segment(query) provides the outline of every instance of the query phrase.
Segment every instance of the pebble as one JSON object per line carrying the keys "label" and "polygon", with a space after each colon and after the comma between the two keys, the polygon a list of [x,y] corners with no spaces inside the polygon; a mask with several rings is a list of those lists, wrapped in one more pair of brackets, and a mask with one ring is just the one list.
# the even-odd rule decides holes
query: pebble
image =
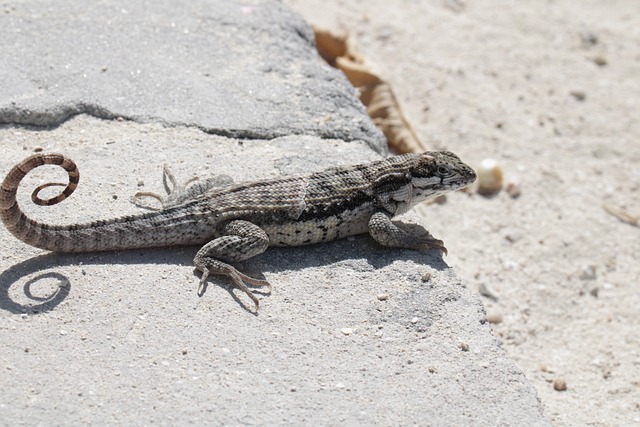
{"label": "pebble", "polygon": [[593,57],[592,60],[596,65],[601,67],[607,65],[608,61],[607,60],[604,56],[600,55],[597,55]]}
{"label": "pebble", "polygon": [[556,378],[555,378],[553,382],[553,386],[556,391],[565,391],[567,388],[567,384],[564,378],[560,377]]}
{"label": "pebble", "polygon": [[598,39],[597,35],[592,32],[588,30],[582,30],[584,31],[580,31],[579,36],[584,47],[590,47],[594,46],[598,43]]}
{"label": "pebble", "polygon": [[569,94],[575,99],[580,102],[585,101],[587,95],[586,94],[584,91],[576,90],[574,90],[569,92]]}
{"label": "pebble", "polygon": [[505,238],[508,242],[513,243],[514,243],[522,239],[524,236],[521,230],[517,229],[513,229],[509,228],[505,234]]}
{"label": "pebble", "polygon": [[380,301],[385,301],[389,299],[389,294],[385,293],[382,293],[377,295],[377,299]]}
{"label": "pebble", "polygon": [[479,284],[479,288],[478,290],[481,295],[486,297],[494,301],[498,301],[498,298],[494,292],[490,289],[486,283],[483,282]]}
{"label": "pebble", "polygon": [[498,324],[503,322],[503,317],[501,313],[497,311],[490,311],[490,312],[486,314],[486,318],[487,322],[494,324]]}
{"label": "pebble", "polygon": [[588,265],[583,268],[581,274],[580,272],[579,278],[580,280],[591,281],[595,280],[597,277],[596,271],[596,267],[593,265]]}
{"label": "pebble", "polygon": [[432,347],[430,344],[426,343],[419,343],[421,344],[417,344],[415,348],[416,351],[427,351],[431,349]]}
{"label": "pebble", "polygon": [[466,3],[462,0],[445,0],[444,2],[444,6],[452,11],[456,13],[459,13],[463,11],[466,7]]}
{"label": "pebble", "polygon": [[353,333],[353,329],[351,328],[342,328],[340,331],[345,335],[351,335]]}
{"label": "pebble", "polygon": [[430,271],[426,271],[428,272],[425,272],[421,278],[421,279],[423,282],[427,282],[431,280],[432,276],[432,273]]}
{"label": "pebble", "polygon": [[469,345],[465,343],[462,342],[458,344],[459,349],[466,352],[469,351]]}
{"label": "pebble", "polygon": [[447,200],[447,196],[443,194],[444,195],[439,195],[434,198],[433,201],[435,203],[440,205],[445,204]]}
{"label": "pebble", "polygon": [[512,198],[518,198],[521,194],[521,187],[519,182],[517,181],[511,181],[506,184],[505,189],[506,193]]}
{"label": "pebble", "polygon": [[419,318],[418,317],[414,317],[411,319],[411,323],[414,324],[416,324],[419,320]]}
{"label": "pebble", "polygon": [[501,190],[503,182],[503,176],[502,169],[495,159],[488,158],[482,161],[479,168],[477,169],[478,185],[478,193],[485,195],[490,195],[498,193]]}

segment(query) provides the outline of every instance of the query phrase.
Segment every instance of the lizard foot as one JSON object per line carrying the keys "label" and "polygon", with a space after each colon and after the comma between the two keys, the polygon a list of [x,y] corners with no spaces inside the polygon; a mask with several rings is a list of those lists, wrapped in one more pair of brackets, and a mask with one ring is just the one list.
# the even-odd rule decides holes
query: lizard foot
{"label": "lizard foot", "polygon": [[[233,185],[233,179],[226,175],[218,175],[201,180],[197,176],[190,179],[183,183],[179,184],[168,165],[164,165],[163,174],[163,183],[167,196],[163,196],[159,194],[151,192],[137,192],[133,197],[132,202],[138,207],[151,210],[159,210],[164,209],[178,205],[183,202],[193,200],[204,195],[208,190]],[[156,199],[159,203],[161,207],[152,206],[142,201],[143,198],[151,198]]]}
{"label": "lizard foot", "polygon": [[413,249],[439,249],[444,255],[448,255],[448,251],[442,240],[434,238],[428,231],[421,226],[416,224],[398,223],[397,227],[407,234],[404,237],[405,247]]}
{"label": "lizard foot", "polygon": [[[183,184],[179,184],[169,166],[165,164],[163,170],[163,183],[167,196],[165,197],[153,192],[138,192],[134,194],[132,201],[138,207],[151,210],[160,210],[166,208],[175,204],[182,199],[188,186],[199,179],[197,176],[190,179]],[[143,203],[140,198],[147,198],[146,197],[155,198],[160,204],[160,208]]]}
{"label": "lizard foot", "polygon": [[426,236],[422,238],[422,242],[421,247],[426,249],[430,249],[431,248],[440,250],[444,255],[448,255],[448,251],[446,247],[445,248],[444,243],[442,240],[436,239],[430,236]]}
{"label": "lizard foot", "polygon": [[242,273],[232,266],[228,264],[209,258],[205,258],[196,263],[196,268],[202,272],[197,295],[202,296],[206,288],[206,282],[209,276],[215,274],[227,276],[233,281],[235,285],[247,295],[254,302],[256,311],[259,309],[259,301],[255,295],[251,291],[246,284],[262,287],[267,286],[271,292],[271,284],[265,280],[253,278]]}
{"label": "lizard foot", "polygon": [[423,250],[424,249],[439,249],[443,254],[447,255],[448,253],[443,241],[435,238],[424,228],[417,224],[397,222],[391,221],[388,214],[379,212],[375,214],[370,218],[369,225],[369,233],[374,239],[384,246]]}

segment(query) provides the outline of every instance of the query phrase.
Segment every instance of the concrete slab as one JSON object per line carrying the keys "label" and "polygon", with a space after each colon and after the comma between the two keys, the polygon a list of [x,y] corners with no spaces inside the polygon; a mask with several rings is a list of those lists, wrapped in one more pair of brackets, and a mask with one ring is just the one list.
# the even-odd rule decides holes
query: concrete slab
{"label": "concrete slab", "polygon": [[[493,339],[478,298],[464,286],[438,254],[384,249],[365,236],[305,248],[273,249],[241,266],[245,272],[262,272],[274,286],[273,295],[261,295],[261,309],[257,317],[245,309],[246,298],[223,279],[213,281],[203,297],[196,296],[197,277],[190,262],[198,248],[193,247],[92,254],[50,254],[20,243],[0,226],[0,339],[4,344],[0,352],[2,421],[13,425],[56,424],[379,425],[547,425],[534,390]],[[48,167],[27,176],[19,198],[27,213],[49,223],[70,223],[139,212],[129,201],[134,191],[162,191],[161,166],[169,162],[179,179],[224,174],[239,182],[376,159],[375,134],[365,135],[370,122],[358,108],[344,114],[340,102],[322,107],[337,118],[317,127],[310,117],[321,107],[315,98],[300,106],[310,113],[290,119],[292,103],[265,103],[274,109],[259,127],[208,127],[200,107],[208,105],[211,92],[228,91],[229,104],[242,97],[239,86],[223,88],[225,79],[192,94],[182,113],[176,105],[162,106],[162,89],[149,96],[148,82],[122,82],[107,72],[102,80],[88,86],[77,72],[62,80],[67,88],[81,87],[68,98],[52,84],[50,90],[1,88],[15,93],[2,110],[3,117],[42,117],[45,122],[13,120],[0,128],[3,155],[0,159],[0,173],[35,151],[63,152],[78,161],[82,180],[76,193],[62,204],[42,209],[29,202],[30,191],[42,182],[59,181],[64,174]],[[131,30],[153,40],[153,21],[173,21],[173,15],[195,20],[220,9],[237,7],[242,12],[212,25],[211,33],[220,36],[218,26],[227,27],[228,39],[247,39],[243,8],[270,8],[274,14],[269,28],[277,32],[300,20],[278,3],[199,2],[203,13],[164,1],[163,12],[151,12]],[[94,94],[122,84],[129,87],[126,108],[140,112],[126,117],[139,121],[106,120],[84,115],[56,115],[58,105],[99,105]],[[39,28],[64,29],[79,23],[72,20],[86,13],[76,6],[65,13],[29,1],[9,6],[9,12]],[[325,79],[311,74],[301,81],[313,92],[348,93],[341,78]],[[350,115],[357,118],[350,124],[368,123],[344,140],[329,140],[324,126],[339,131],[338,121]],[[241,101],[222,120],[249,126],[257,113]],[[182,59],[185,70],[200,56],[185,53],[186,46],[160,34],[167,51]],[[306,36],[295,38],[301,57],[290,61],[298,69],[314,58]],[[160,80],[180,82],[173,66],[158,59],[151,68]],[[37,63],[18,69],[14,59],[10,81],[27,85],[37,80],[20,77],[39,69]],[[50,62],[61,62],[70,49],[51,43]],[[128,11],[143,10],[135,1],[124,4],[106,2],[99,8],[122,7]],[[255,139],[271,122],[276,129],[262,139]],[[58,123],[56,127],[44,128],[16,124]],[[146,53],[128,49],[128,58],[143,57]],[[248,61],[247,57],[226,53],[229,60]],[[87,24],[77,37],[93,37]],[[94,116],[107,117],[124,115],[116,110]],[[290,87],[294,101],[303,89]],[[192,116],[186,127],[176,118]],[[2,47],[3,55],[22,53]],[[77,62],[76,67],[88,69],[91,63]],[[124,70],[114,55],[113,67]]]}
{"label": "concrete slab", "polygon": [[268,139],[295,134],[315,135],[322,138],[337,138],[345,141],[364,140],[377,152],[386,153],[386,143],[383,136],[366,116],[353,88],[340,72],[324,64],[315,52],[313,33],[301,17],[278,1],[266,0],[249,2],[197,0],[184,3],[168,0],[150,2],[126,1],[86,2],[75,0],[61,4],[33,1],[11,2],[4,6],[0,28],[0,73],[4,82],[0,87],[0,123],[55,125],[76,114],[83,113],[103,118],[122,117],[136,121],[195,126],[209,133],[245,139]]}
{"label": "concrete slab", "polygon": [[[273,295],[261,295],[261,310],[256,317],[243,307],[251,302],[224,279],[214,279],[203,297],[196,296],[197,278],[191,263],[197,247],[89,254],[52,254],[27,246],[0,228],[3,253],[0,263],[0,355],[3,420],[16,424],[182,424],[190,423],[281,425],[516,425],[546,425],[533,388],[503,352],[484,321],[481,302],[449,269],[438,253],[383,249],[367,236],[304,248],[273,249],[241,266],[245,271],[262,272],[274,286]],[[236,182],[318,169],[333,165],[373,160],[377,156],[363,144],[294,136],[265,141],[239,141],[203,133],[197,129],[101,120],[80,115],[53,130],[43,131],[10,126],[0,129],[0,137],[6,148],[0,167],[4,171],[33,151],[64,152],[79,163],[82,183],[72,197],[58,205],[43,209],[30,203],[29,196],[33,187],[65,176],[51,167],[29,174],[21,191],[21,203],[30,215],[51,223],[70,223],[139,212],[129,201],[135,190],[162,192],[161,165],[168,161],[179,179],[219,174],[230,175]]]}

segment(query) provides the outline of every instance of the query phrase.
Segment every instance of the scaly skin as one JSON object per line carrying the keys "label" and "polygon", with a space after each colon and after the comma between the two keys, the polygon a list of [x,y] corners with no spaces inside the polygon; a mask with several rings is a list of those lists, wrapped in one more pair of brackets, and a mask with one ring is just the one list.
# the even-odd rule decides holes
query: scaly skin
{"label": "scaly skin", "polygon": [[[208,276],[212,274],[226,275],[254,301],[257,310],[259,301],[245,285],[269,286],[268,282],[248,277],[227,263],[246,260],[263,252],[270,246],[298,246],[334,240],[355,234],[368,233],[383,246],[419,249],[436,248],[447,252],[442,242],[432,238],[425,229],[413,234],[406,225],[392,223],[391,218],[405,212],[421,201],[464,187],[475,180],[475,172],[454,154],[447,152],[428,152],[420,154],[407,154],[361,165],[332,168],[321,172],[224,186],[211,180],[178,186],[169,169],[165,168],[165,179],[173,185],[166,199],[152,193],[138,193],[135,198],[150,196],[161,201],[163,208],[151,212],[80,224],[51,225],[32,220],[23,213],[16,200],[17,187],[28,172],[44,164],[57,165],[68,171],[69,184],[44,184],[35,189],[32,195],[33,202],[40,205],[54,205],[69,197],[79,184],[79,172],[74,162],[62,154],[35,154],[11,169],[2,183],[0,193],[0,217],[6,228],[16,237],[29,245],[56,252],[88,252],[198,244],[203,245],[193,261],[202,274],[199,290],[202,294]],[[66,186],[57,197],[45,200],[38,197],[39,190],[52,185]]]}

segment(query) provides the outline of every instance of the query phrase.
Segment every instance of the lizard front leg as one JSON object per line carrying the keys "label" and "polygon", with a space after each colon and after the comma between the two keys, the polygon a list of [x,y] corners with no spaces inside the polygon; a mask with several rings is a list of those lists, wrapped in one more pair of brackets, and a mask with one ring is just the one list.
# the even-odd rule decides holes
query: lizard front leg
{"label": "lizard front leg", "polygon": [[447,250],[443,241],[433,238],[428,231],[419,225],[413,224],[396,223],[392,222],[389,215],[383,212],[377,212],[371,216],[368,224],[369,230],[369,234],[379,243],[384,246],[414,249],[423,249],[434,248],[442,251],[446,256]]}
{"label": "lizard front leg", "polygon": [[248,288],[245,283],[257,286],[271,286],[266,280],[254,279],[240,272],[225,262],[237,262],[246,260],[264,252],[269,247],[269,238],[265,231],[251,222],[242,220],[234,220],[225,225],[222,231],[222,236],[212,240],[199,250],[194,259],[195,267],[202,272],[198,293],[201,296],[204,292],[206,281],[209,275],[218,274],[230,277],[236,286],[246,293],[253,301],[257,310],[259,306],[258,300]]}

